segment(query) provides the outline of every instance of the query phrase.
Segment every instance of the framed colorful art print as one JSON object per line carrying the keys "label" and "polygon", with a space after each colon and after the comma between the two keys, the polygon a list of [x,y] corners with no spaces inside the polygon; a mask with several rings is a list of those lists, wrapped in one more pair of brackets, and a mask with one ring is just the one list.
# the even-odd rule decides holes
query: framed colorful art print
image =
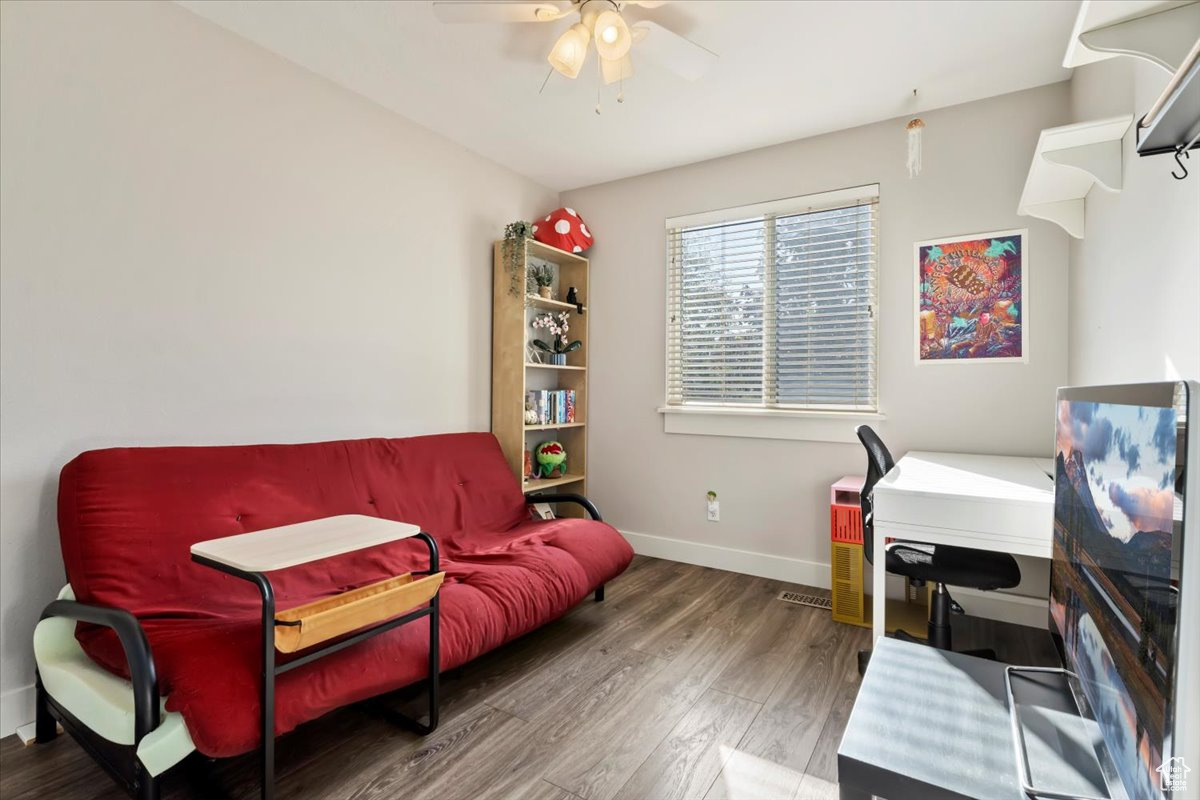
{"label": "framed colorful art print", "polygon": [[1027,230],[1020,229],[944,238],[915,243],[916,276],[915,309],[916,314],[915,359],[918,364],[961,362],[1028,362],[1028,308],[1026,290],[1028,263]]}

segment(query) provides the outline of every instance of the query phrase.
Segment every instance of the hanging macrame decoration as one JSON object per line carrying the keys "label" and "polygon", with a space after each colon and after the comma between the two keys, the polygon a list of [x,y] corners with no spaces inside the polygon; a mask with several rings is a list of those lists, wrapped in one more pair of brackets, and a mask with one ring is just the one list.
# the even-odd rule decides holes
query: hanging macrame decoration
{"label": "hanging macrame decoration", "polygon": [[925,124],[921,118],[917,117],[910,120],[906,125],[907,135],[907,167],[909,178],[915,178],[920,174],[922,167],[922,137]]}

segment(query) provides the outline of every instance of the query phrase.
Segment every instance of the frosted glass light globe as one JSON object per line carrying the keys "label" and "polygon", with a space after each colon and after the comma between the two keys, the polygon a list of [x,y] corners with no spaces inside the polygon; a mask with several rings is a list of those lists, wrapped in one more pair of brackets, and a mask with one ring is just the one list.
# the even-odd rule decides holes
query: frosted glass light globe
{"label": "frosted glass light globe", "polygon": [[557,71],[566,77],[573,79],[577,77],[586,57],[588,43],[590,35],[586,27],[579,22],[564,32],[555,44],[548,58],[550,65]]}
{"label": "frosted glass light globe", "polygon": [[596,47],[601,57],[611,60],[621,60],[629,51],[632,44],[632,37],[630,29],[619,13],[609,10],[601,13],[595,18],[593,31],[596,31]]}

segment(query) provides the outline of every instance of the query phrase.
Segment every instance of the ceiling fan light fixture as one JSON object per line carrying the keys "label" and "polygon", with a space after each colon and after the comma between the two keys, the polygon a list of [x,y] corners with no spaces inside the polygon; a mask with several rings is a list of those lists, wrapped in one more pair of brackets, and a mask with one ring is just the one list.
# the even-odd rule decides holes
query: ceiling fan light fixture
{"label": "ceiling fan light fixture", "polygon": [[586,26],[581,23],[576,23],[563,33],[556,42],[548,56],[548,61],[552,68],[569,79],[577,78],[586,58],[590,34]]}
{"label": "ceiling fan light fixture", "polygon": [[597,50],[601,57],[613,61],[618,61],[628,54],[632,44],[632,35],[628,26],[618,12],[614,10],[607,10],[596,16],[594,23],[594,31]]}
{"label": "ceiling fan light fixture", "polygon": [[633,74],[633,66],[631,56],[627,53],[622,59],[612,60],[601,57],[601,69],[603,81],[606,85],[610,85],[619,81],[632,78]]}

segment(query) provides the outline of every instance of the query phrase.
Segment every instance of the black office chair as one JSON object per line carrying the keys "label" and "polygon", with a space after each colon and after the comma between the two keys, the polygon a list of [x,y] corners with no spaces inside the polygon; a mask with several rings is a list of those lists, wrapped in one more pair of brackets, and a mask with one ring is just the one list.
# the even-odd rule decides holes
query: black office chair
{"label": "black office chair", "polygon": [[[886,545],[885,572],[908,577],[916,586],[923,586],[927,580],[935,583],[928,623],[928,644],[936,648],[951,650],[950,612],[963,613],[962,608],[950,597],[946,584],[985,590],[991,590],[1015,587],[1021,580],[1019,565],[1010,554],[961,547],[897,540]],[[891,454],[876,433],[868,426],[862,425],[855,430],[868,455],[867,475],[860,496],[864,536],[864,553],[868,562],[873,563],[873,490],[875,485],[895,464]],[[969,654],[994,659],[996,654],[991,649],[965,651]],[[865,667],[870,651],[859,651],[860,673]],[[894,637],[918,642],[922,640],[898,630]],[[875,587],[875,591],[883,591],[885,587]]]}

